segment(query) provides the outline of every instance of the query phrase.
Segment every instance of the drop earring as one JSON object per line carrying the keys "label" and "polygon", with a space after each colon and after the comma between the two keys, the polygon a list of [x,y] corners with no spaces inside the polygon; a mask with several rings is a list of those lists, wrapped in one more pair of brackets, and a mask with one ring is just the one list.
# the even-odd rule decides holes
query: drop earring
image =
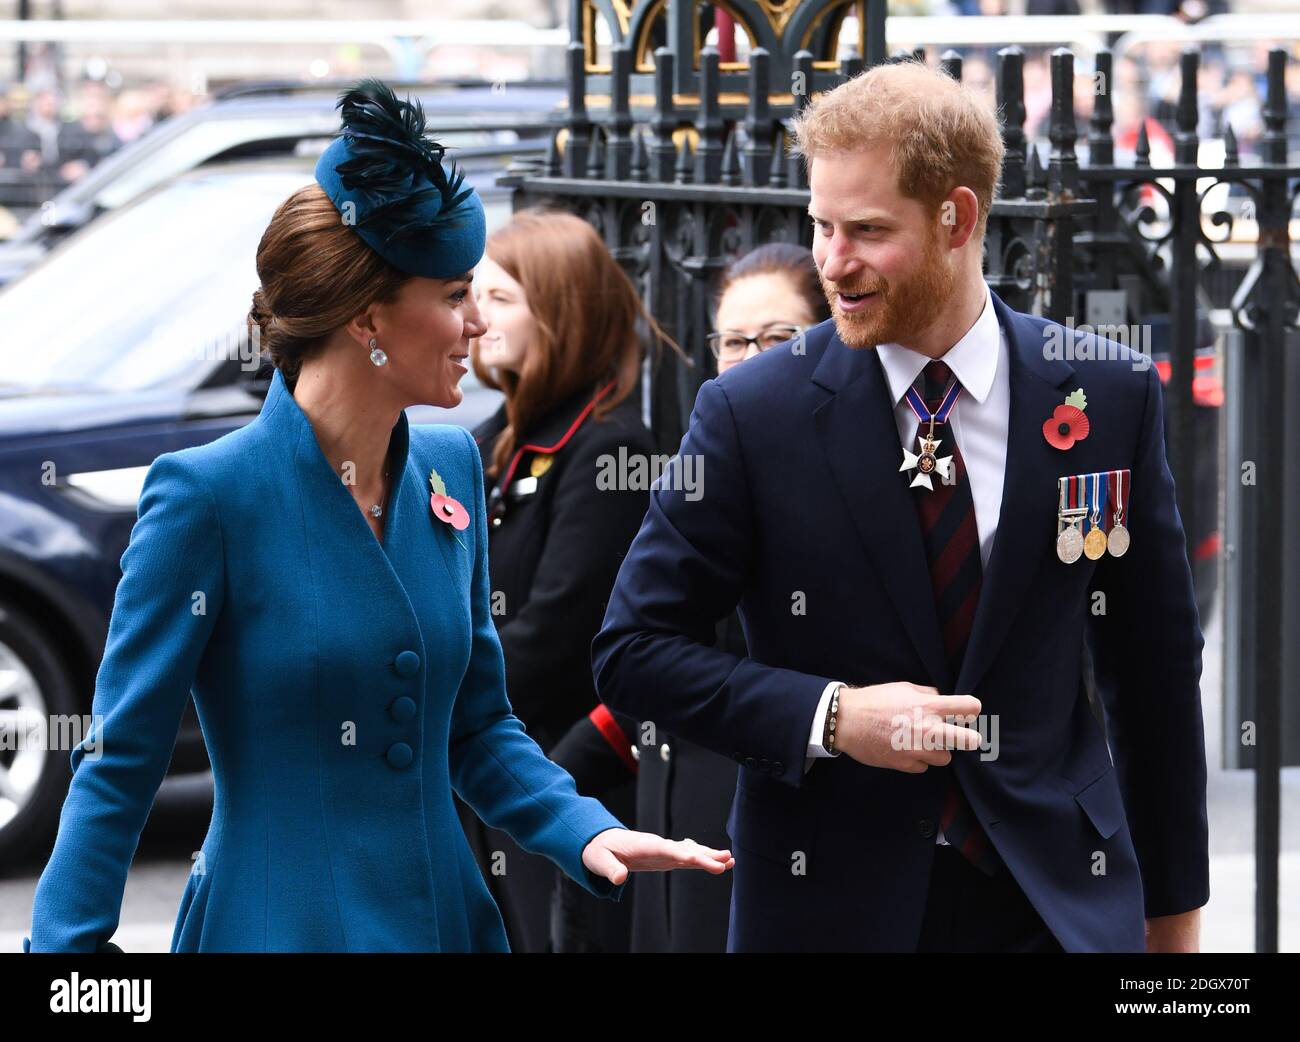
{"label": "drop earring", "polygon": [[378,347],[376,338],[371,337],[369,341],[370,353],[370,359],[374,365],[378,367],[385,365],[388,359],[386,353]]}

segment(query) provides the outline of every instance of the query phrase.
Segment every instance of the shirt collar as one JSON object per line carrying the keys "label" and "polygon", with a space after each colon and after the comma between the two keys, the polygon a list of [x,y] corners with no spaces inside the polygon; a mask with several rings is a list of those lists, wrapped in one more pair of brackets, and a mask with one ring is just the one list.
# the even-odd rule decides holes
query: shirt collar
{"label": "shirt collar", "polygon": [[[984,306],[978,318],[966,334],[943,355],[942,359],[961,383],[963,391],[982,405],[991,391],[997,367],[1001,330],[986,283]],[[894,405],[898,405],[931,358],[896,343],[884,343],[876,348],[887,378]]]}

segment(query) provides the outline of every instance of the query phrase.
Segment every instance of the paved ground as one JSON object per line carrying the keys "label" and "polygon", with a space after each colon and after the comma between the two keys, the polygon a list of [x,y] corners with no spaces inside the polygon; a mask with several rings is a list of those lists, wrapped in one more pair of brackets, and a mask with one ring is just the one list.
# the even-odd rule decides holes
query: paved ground
{"label": "paved ground", "polygon": [[[1219,739],[1222,701],[1221,636],[1217,611],[1207,633],[1203,697],[1210,748],[1209,808],[1211,845],[1211,901],[1203,913],[1203,951],[1247,952],[1254,951],[1254,774],[1220,769]],[[116,939],[126,951],[168,951],[177,908],[189,870],[191,853],[201,844],[211,812],[211,776],[168,781],[163,787],[126,886],[121,923]],[[1300,789],[1300,769],[1292,768],[1283,773],[1283,807],[1280,946],[1283,951],[1300,952]],[[36,865],[15,876],[0,880],[0,951],[21,951],[21,940],[29,928],[33,892],[41,866]]]}

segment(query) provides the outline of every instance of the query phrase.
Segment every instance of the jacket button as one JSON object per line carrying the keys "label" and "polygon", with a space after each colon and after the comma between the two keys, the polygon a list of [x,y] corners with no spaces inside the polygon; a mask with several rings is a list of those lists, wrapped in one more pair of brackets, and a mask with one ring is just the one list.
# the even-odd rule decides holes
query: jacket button
{"label": "jacket button", "polygon": [[406,650],[397,655],[394,664],[395,671],[402,677],[409,677],[414,675],[418,672],[420,665],[420,658],[414,651]]}
{"label": "jacket button", "polygon": [[413,759],[413,751],[407,743],[398,742],[390,746],[386,754],[386,758],[389,764],[395,768],[401,769],[410,765]]}
{"label": "jacket button", "polygon": [[745,765],[751,768],[757,768],[757,762],[755,758],[751,757],[746,757],[744,761]]}
{"label": "jacket button", "polygon": [[758,766],[760,770],[768,771],[770,766],[769,761],[765,758],[761,758],[758,762]]}
{"label": "jacket button", "polygon": [[784,770],[784,766],[782,762],[778,760],[773,762],[771,766],[774,773],[780,774]]}
{"label": "jacket button", "polygon": [[926,818],[918,819],[917,826],[918,830],[921,836],[925,838],[931,838],[935,835],[936,831],[935,823],[930,819]]}
{"label": "jacket button", "polygon": [[405,696],[396,699],[389,707],[389,712],[393,719],[399,722],[406,722],[411,720],[415,717],[417,708],[414,700]]}
{"label": "jacket button", "polygon": [[666,762],[669,761],[671,753],[670,746],[666,743],[661,745],[659,752],[662,760]]}

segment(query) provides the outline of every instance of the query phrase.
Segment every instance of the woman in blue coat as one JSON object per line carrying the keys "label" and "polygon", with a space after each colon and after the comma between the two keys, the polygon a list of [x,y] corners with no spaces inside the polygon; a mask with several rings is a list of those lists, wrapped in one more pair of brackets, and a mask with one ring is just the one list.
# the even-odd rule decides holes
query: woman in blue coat
{"label": "woman in blue coat", "polygon": [[215,790],[212,821],[183,895],[171,943],[172,951],[507,951],[506,934],[455,812],[452,791],[526,849],[545,855],[591,893],[619,900],[629,871],[694,867],[722,873],[733,865],[730,853],[629,830],[546,758],[511,711],[490,603],[482,465],[476,444],[460,427],[408,425],[406,405],[456,405],[471,338],[484,331],[469,285],[485,241],[482,202],[442,167],[442,148],[424,138],[423,113],[371,80],[340,96],[345,131],[320,157],[316,181],[282,203],[259,245],[253,314],[276,369],[262,412],[251,424],[209,444],[160,456],[148,470],[96,682],[92,733],[72,751],[73,776],[53,853],[38,884],[27,951],[104,951],[117,927],[125,879],[192,689],[212,766]]}

